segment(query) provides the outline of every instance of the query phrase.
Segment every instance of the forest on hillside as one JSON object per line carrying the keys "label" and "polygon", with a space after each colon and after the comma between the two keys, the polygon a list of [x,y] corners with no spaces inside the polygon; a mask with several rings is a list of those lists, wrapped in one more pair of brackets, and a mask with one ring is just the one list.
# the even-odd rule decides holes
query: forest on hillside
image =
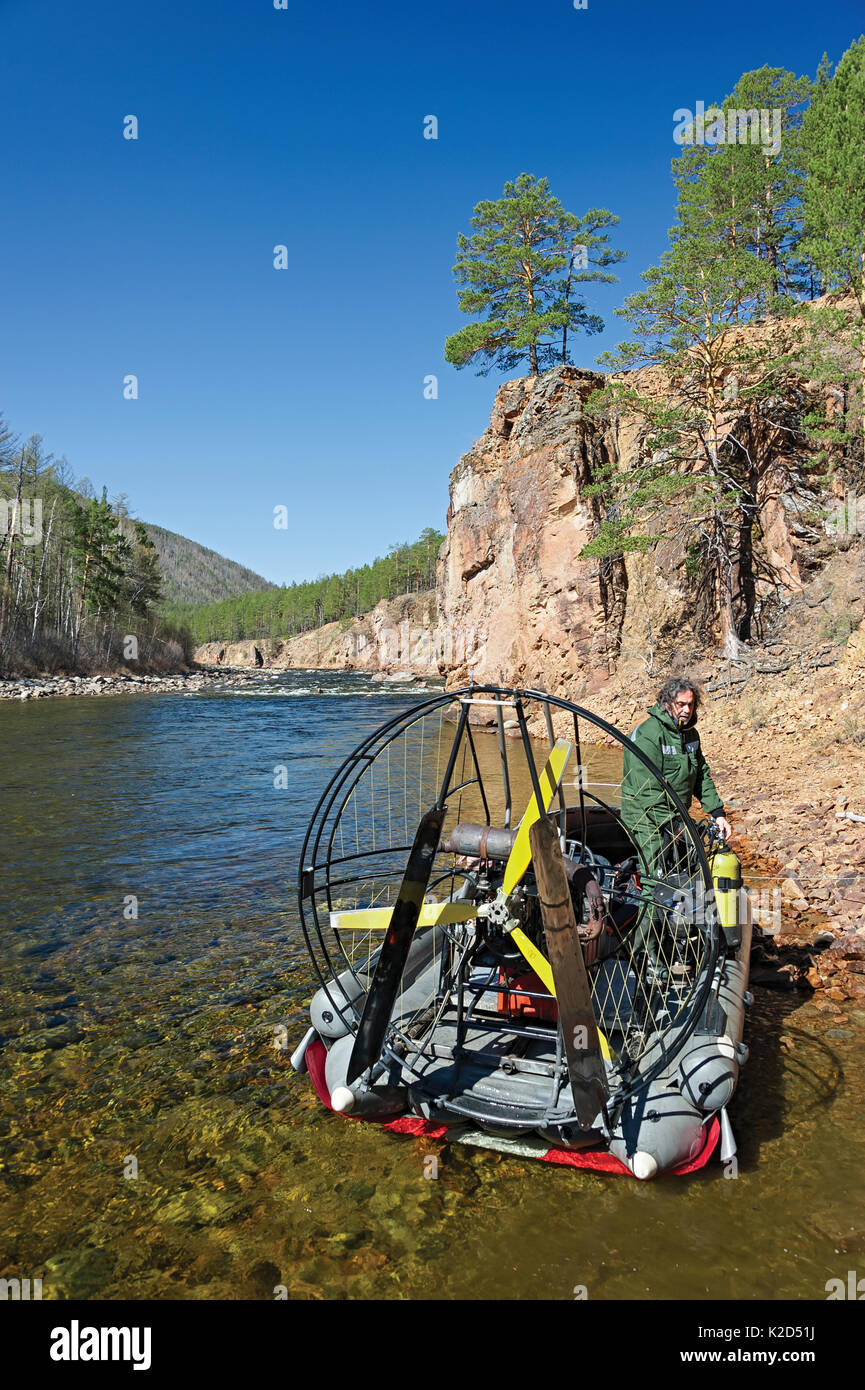
{"label": "forest on hillside", "polygon": [[275,586],[255,572],[188,538],[151,523],[145,523],[147,532],[156,549],[163,582],[164,607],[171,604],[201,605],[220,601],[246,591],[267,590]]}
{"label": "forest on hillside", "polygon": [[212,640],[235,641],[246,638],[286,638],[336,620],[349,624],[351,619],[370,611],[379,601],[432,588],[435,583],[437,555],[445,535],[428,527],[415,542],[392,545],[387,555],[358,568],[260,592],[245,593],[231,599],[201,607],[173,604],[163,605],[166,616],[189,631],[196,645]]}
{"label": "forest on hillside", "polygon": [[157,553],[144,525],[128,516],[124,498],[109,502],[104,488],[99,498],[88,479],[74,480],[67,463],[46,453],[39,435],[19,442],[0,417],[0,671],[106,670],[120,666],[177,666],[189,657],[189,635],[158,613],[164,586]]}
{"label": "forest on hillside", "polygon": [[361,567],[280,588],[209,549],[164,529],[131,518],[125,495],[99,497],[88,478],[75,479],[67,462],[46,452],[40,435],[21,442],[0,419],[0,671],[100,670],[126,666],[176,666],[190,659],[194,645],[213,638],[282,637],[369,612],[379,600],[433,587],[441,533],[429,527],[415,542],[393,545],[387,555]]}
{"label": "forest on hillside", "polygon": [[[0,608],[0,670],[93,670],[128,665],[177,665],[190,659],[193,646],[212,638],[282,637],[368,612],[379,600],[432,587],[442,534],[429,527],[415,542],[393,545],[387,555],[361,567],[286,586],[275,587],[255,573],[183,537],[130,517],[125,494],[109,500],[104,489],[98,497],[88,478],[75,479],[66,461],[47,454],[40,436],[18,441],[0,417]],[[201,602],[212,594],[217,602]]]}
{"label": "forest on hillside", "polygon": [[125,495],[99,497],[88,477],[76,479],[66,460],[47,454],[40,435],[18,440],[0,416],[0,670],[47,669],[94,670],[122,665],[176,666],[191,656],[190,634],[164,611],[165,603],[207,603],[247,590],[262,591],[271,586],[259,575],[205,547],[165,529],[132,519]]}

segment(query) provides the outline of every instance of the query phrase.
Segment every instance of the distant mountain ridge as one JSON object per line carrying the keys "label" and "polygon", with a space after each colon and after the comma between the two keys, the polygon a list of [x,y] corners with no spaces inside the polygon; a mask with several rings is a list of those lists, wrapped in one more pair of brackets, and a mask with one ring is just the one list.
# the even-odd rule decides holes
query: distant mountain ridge
{"label": "distant mountain ridge", "polygon": [[144,522],[146,530],[157,551],[163,580],[163,602],[201,605],[236,597],[247,592],[273,589],[277,586],[251,570],[198,543],[162,527]]}

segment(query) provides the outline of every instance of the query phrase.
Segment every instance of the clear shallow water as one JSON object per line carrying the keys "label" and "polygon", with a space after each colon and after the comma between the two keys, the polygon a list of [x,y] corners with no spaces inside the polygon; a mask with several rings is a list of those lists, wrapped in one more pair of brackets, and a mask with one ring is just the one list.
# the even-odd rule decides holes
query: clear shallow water
{"label": "clear shallow water", "polygon": [[[825,1298],[825,1281],[865,1267],[862,1014],[826,1021],[806,999],[757,991],[747,1036],[753,1050],[731,1113],[740,1144],[739,1177],[727,1180],[719,1162],[693,1177],[641,1186],[461,1147],[405,1139],[325,1113],[273,1042],[276,1027],[299,1041],[314,985],[293,903],[298,850],[315,801],[337,762],[370,730],[418,697],[356,675],[264,674],[254,691],[55,700],[0,705],[3,825],[0,979],[0,1276],[43,1277],[45,1297],[266,1298],[281,1283],[296,1297],[572,1297],[578,1283],[594,1298]],[[425,1157],[436,1152],[439,1178],[424,1179]],[[274,790],[276,766],[288,768],[288,789]]]}

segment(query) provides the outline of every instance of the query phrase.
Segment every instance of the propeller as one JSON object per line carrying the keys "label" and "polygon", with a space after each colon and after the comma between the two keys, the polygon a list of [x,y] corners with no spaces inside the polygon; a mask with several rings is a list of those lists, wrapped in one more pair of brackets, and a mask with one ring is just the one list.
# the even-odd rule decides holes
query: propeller
{"label": "propeller", "polygon": [[609,1090],[601,1047],[605,1042],[595,1020],[588,977],[557,829],[553,820],[547,816],[535,820],[529,833],[533,864],[538,890],[555,996],[558,1000],[559,1016],[577,1120],[583,1130],[591,1129],[598,1114],[605,1113]]}
{"label": "propeller", "polygon": [[[531,861],[529,830],[542,813],[546,813],[559,787],[572,747],[567,740],[559,740],[554,745],[539,780],[543,803],[543,812],[538,808],[537,797],[533,796],[520,824],[507,861],[502,891],[506,895],[510,894],[523,877]],[[373,931],[386,930],[390,922],[393,908],[376,908],[350,909],[330,912],[330,924],[335,930],[356,931]],[[474,919],[477,915],[477,905],[471,902],[452,901],[444,903],[423,903],[416,924],[418,928],[438,924],[456,924]],[[545,959],[524,935],[515,931],[514,936],[524,953],[533,951],[537,959],[545,964]],[[538,969],[533,959],[533,968]]]}
{"label": "propeller", "polygon": [[573,745],[565,740],[557,740],[551,750],[546,764],[540,776],[538,783],[543,805],[539,807],[537,793],[533,794],[519,826],[515,840],[506,864],[502,890],[506,896],[512,892],[525,874],[532,857],[529,836],[532,825],[547,813],[561,781]]}
{"label": "propeller", "polygon": [[[385,937],[365,1001],[346,1076],[349,1086],[379,1058],[414,934],[418,927],[470,920],[479,914],[477,904],[467,902],[423,903],[443,828],[445,809],[441,800],[420,820],[398,897],[394,908],[366,909],[331,913],[333,927],[348,930],[385,930]],[[519,826],[506,866],[500,895],[506,899],[520,882],[533,859],[532,834],[539,824],[547,824],[546,815],[560,784],[573,745],[566,740],[557,740],[539,777],[534,779],[536,788]],[[557,996],[554,971],[548,960],[517,925],[509,932],[519,949],[551,994]],[[609,1045],[594,1023],[581,949],[576,938],[596,1050],[599,1044],[608,1059],[611,1055]],[[453,753],[442,791],[448,786],[454,757]],[[605,1081],[603,1063],[597,1058]]]}
{"label": "propeller", "polygon": [[[385,931],[389,925],[394,910],[390,907],[334,911],[330,912],[330,924],[335,931]],[[417,922],[418,930],[428,926],[463,923],[474,919],[477,915],[477,905],[470,901],[449,901],[445,902],[425,902],[421,907]]]}
{"label": "propeller", "polygon": [[384,909],[390,915],[386,933],[364,1006],[346,1074],[346,1085],[350,1086],[366,1069],[378,1060],[396,999],[411,944],[421,912],[441,834],[446,811],[445,805],[437,804],[422,817],[416,833],[397,900],[392,909]]}
{"label": "propeller", "polygon": [[[546,816],[559,787],[573,745],[565,740],[557,740],[551,750],[547,763],[538,780],[537,787],[541,795],[541,805],[535,791],[520,823],[515,840],[506,864],[501,892],[504,897],[509,896],[520,882],[533,859],[532,834],[537,825],[546,822]],[[520,927],[514,926],[509,933],[528,963],[553,996],[557,997],[554,972],[549,961]],[[611,1061],[615,1054],[603,1033],[597,1033],[604,1058]]]}

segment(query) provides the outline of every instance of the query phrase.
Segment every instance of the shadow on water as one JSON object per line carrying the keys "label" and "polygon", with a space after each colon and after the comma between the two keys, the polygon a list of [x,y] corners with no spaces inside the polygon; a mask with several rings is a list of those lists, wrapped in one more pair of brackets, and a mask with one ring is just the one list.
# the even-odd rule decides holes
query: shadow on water
{"label": "shadow on water", "polygon": [[743,1071],[734,1106],[742,1134],[737,1136],[739,1169],[757,1168],[763,1146],[788,1131],[790,1122],[787,1092],[793,1088],[797,1097],[797,1117],[829,1111],[844,1087],[845,1079],[842,1061],[836,1051],[814,1031],[800,1027],[793,1023],[808,997],[794,990],[777,991],[756,986],[753,990],[755,1001],[748,1014],[746,1036],[750,1052],[749,1062]]}
{"label": "shadow on water", "polygon": [[[45,1298],[272,1298],[279,1284],[294,1298],[562,1298],[584,1284],[591,1298],[818,1298],[862,1247],[862,1022],[852,1015],[834,1029],[804,996],[757,990],[746,1033],[752,1051],[730,1113],[740,1146],[738,1177],[730,1181],[718,1161],[692,1177],[639,1185],[470,1148],[408,1139],[326,1113],[287,1058],[304,1031],[314,981],[296,918],[293,877],[305,827],[329,770],[370,730],[413,699],[406,692],[385,694],[356,676],[343,692],[299,695],[300,678],[287,675],[261,693],[49,701],[0,708],[0,736],[15,753],[0,773],[4,812],[4,926],[0,959],[0,1186],[2,1193],[0,1276],[43,1277]],[[285,790],[274,787],[276,767],[289,769]]]}

